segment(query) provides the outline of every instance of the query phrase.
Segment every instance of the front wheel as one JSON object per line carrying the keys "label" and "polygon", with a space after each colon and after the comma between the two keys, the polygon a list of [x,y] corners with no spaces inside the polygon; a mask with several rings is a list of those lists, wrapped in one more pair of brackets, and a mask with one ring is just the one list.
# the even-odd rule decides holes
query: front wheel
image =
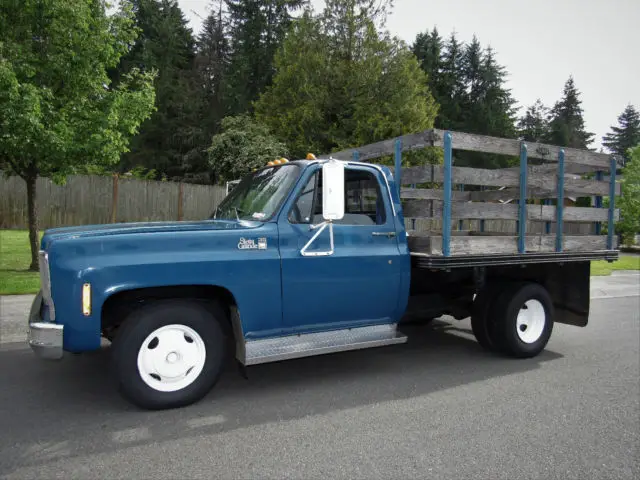
{"label": "front wheel", "polygon": [[162,409],[179,407],[191,404],[203,398],[216,383],[221,373],[225,354],[225,341],[222,327],[223,313],[219,307],[207,308],[195,301],[167,300],[152,303],[131,313],[120,328],[114,340],[112,349],[115,373],[123,396],[136,405],[148,409]]}

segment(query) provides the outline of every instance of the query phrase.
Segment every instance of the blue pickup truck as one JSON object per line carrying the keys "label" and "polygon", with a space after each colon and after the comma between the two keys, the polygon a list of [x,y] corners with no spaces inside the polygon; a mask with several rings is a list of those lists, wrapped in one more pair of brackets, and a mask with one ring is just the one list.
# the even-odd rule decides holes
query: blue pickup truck
{"label": "blue pickup truck", "polygon": [[612,249],[581,248],[574,251],[496,253],[486,252],[463,254],[420,251],[427,235],[414,234],[406,229],[400,186],[392,168],[362,161],[326,159],[273,162],[243,178],[205,220],[197,221],[116,224],[47,229],[41,242],[40,263],[41,287],[29,315],[29,344],[39,357],[61,359],[65,352],[88,352],[110,343],[114,374],[124,397],[145,409],[173,408],[194,403],[207,394],[217,381],[226,361],[235,359],[242,368],[261,363],[407,342],[404,324],[425,322],[446,314],[460,320],[470,317],[474,335],[484,348],[503,355],[520,358],[535,356],[547,346],[555,322],[586,327],[589,313],[589,260],[616,257]]}

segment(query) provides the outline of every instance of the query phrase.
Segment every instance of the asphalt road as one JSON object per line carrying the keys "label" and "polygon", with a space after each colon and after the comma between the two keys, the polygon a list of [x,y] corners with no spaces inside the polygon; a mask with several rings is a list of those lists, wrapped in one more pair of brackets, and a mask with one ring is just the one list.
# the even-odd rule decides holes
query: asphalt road
{"label": "asphalt road", "polygon": [[119,397],[108,380],[108,350],[51,363],[38,360],[21,344],[6,343],[0,347],[0,478],[172,478],[353,478],[604,479],[640,479],[640,297],[629,296],[629,288],[613,299],[592,288],[592,318],[587,329],[557,325],[547,350],[536,359],[514,361],[485,353],[473,339],[468,322],[439,322],[423,330],[407,344],[250,367],[248,382],[230,369],[206,399],[188,408],[161,412],[138,411]]}

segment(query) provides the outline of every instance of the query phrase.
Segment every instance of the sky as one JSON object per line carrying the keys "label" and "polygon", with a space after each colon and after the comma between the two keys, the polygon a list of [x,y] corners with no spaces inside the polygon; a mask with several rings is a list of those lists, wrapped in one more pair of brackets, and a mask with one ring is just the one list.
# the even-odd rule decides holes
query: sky
{"label": "sky", "polygon": [[[388,18],[386,27],[391,33],[411,44],[418,33],[437,27],[443,38],[455,31],[459,40],[468,42],[475,33],[483,47],[490,46],[495,50],[497,60],[508,72],[507,84],[521,108],[521,113],[539,97],[548,108],[561,98],[564,84],[571,74],[581,95],[586,129],[596,134],[592,147],[600,148],[603,135],[610,131],[610,127],[617,124],[617,118],[629,102],[640,110],[640,0],[516,0],[395,0],[393,10]],[[199,32],[202,20],[207,14],[210,0],[177,0],[195,33]],[[324,0],[310,0],[315,10],[320,11],[324,5]]]}

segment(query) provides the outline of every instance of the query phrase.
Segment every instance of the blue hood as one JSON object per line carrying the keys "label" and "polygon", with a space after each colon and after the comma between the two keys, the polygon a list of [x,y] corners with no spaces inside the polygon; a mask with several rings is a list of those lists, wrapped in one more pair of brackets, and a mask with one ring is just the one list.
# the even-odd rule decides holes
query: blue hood
{"label": "blue hood", "polygon": [[71,237],[76,238],[117,235],[122,234],[148,233],[173,231],[177,232],[203,230],[223,230],[255,228],[263,224],[259,222],[253,221],[209,220],[189,222],[174,221],[160,222],[143,222],[87,225],[71,227],[64,227],[45,230],[40,247],[46,251],[51,243],[57,240]]}

